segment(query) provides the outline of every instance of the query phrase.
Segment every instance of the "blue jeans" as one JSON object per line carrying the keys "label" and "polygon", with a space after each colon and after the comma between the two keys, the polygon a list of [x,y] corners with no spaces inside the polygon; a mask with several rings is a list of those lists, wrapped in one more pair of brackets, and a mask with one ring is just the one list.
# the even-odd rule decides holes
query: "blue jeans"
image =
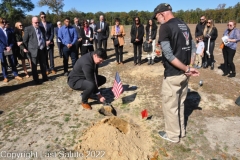
{"label": "blue jeans", "polygon": [[74,66],[77,59],[76,54],[76,49],[74,45],[70,48],[66,47],[68,46],[63,46],[63,51],[62,49],[63,53],[63,61],[64,69],[64,73],[68,72],[68,64],[69,56],[71,57],[72,63],[72,67]]}

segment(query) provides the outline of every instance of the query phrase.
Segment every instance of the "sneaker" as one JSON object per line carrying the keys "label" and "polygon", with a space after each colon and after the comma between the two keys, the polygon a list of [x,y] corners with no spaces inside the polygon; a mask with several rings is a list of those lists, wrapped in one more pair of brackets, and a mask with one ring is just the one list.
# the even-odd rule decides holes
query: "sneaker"
{"label": "sneaker", "polygon": [[68,76],[68,72],[66,72],[65,71],[64,76]]}
{"label": "sneaker", "polygon": [[167,137],[167,133],[164,131],[159,131],[158,133],[160,137],[164,139],[174,143],[178,143],[180,141],[174,141],[170,139]]}

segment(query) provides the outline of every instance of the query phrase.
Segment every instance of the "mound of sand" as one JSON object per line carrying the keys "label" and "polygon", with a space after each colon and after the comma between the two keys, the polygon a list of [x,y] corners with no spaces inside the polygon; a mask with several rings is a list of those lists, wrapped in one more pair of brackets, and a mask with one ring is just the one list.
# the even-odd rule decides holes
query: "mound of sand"
{"label": "mound of sand", "polygon": [[147,131],[135,124],[131,124],[124,120],[117,117],[110,117],[104,119],[97,123],[92,126],[84,132],[82,138],[81,136],[79,140],[79,144],[74,149],[78,152],[84,153],[87,158],[85,159],[97,159],[91,156],[91,151],[95,151],[95,153],[92,153],[92,156],[96,156],[98,154],[98,159],[107,160],[142,160],[146,159],[150,153],[150,149],[152,144],[151,139]]}

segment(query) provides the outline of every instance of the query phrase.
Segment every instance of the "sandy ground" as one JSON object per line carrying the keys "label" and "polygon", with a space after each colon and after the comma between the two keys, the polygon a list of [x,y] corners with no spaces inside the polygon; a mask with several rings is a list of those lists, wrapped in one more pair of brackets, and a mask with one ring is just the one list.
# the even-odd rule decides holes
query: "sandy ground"
{"label": "sandy ground", "polygon": [[[53,81],[46,82],[38,86],[34,86],[31,81],[33,77],[26,78],[22,81],[17,81],[11,78],[8,84],[0,82],[0,100],[1,104],[0,111],[0,159],[6,160],[11,159],[86,159],[121,160],[128,159],[132,160],[159,159],[240,159],[240,142],[239,138],[240,132],[239,126],[240,122],[240,114],[239,107],[235,103],[236,98],[238,98],[240,90],[238,69],[240,68],[239,60],[240,61],[239,51],[237,51],[234,61],[237,69],[237,74],[236,78],[221,77],[222,72],[221,68],[223,61],[221,50],[218,48],[221,36],[227,24],[216,24],[219,34],[214,53],[216,62],[214,70],[206,69],[200,69],[201,77],[190,78],[188,95],[185,104],[185,114],[187,122],[187,133],[185,138],[181,139],[180,144],[173,144],[160,138],[157,133],[160,130],[164,130],[164,119],[161,107],[161,98],[160,94],[164,68],[161,62],[161,58],[156,58],[156,64],[148,66],[146,62],[146,53],[143,54],[143,64],[140,66],[133,66],[133,50],[132,46],[129,42],[129,34],[125,37],[126,43],[124,47],[124,65],[116,65],[112,43],[109,39],[108,48],[108,54],[110,58],[103,63],[99,69],[99,73],[107,77],[107,83],[101,87],[101,91],[116,111],[117,116],[114,120],[99,113],[99,110],[104,106],[96,101],[91,101],[93,110],[89,111],[82,108],[80,104],[81,103],[80,92],[71,90],[66,83],[66,77],[63,76],[63,71],[62,60],[56,55],[55,60],[58,73],[55,75],[49,74]],[[116,72],[118,71],[124,87],[124,92],[119,99],[115,100],[111,90]],[[145,109],[148,110],[149,116],[148,120],[142,118],[140,112]],[[194,32],[195,24],[190,24],[191,31]],[[201,79],[204,83],[201,88],[198,83]],[[22,68],[19,66],[20,75],[23,76]],[[126,32],[129,33],[129,26],[126,26]],[[16,158],[21,155],[22,157]]]}

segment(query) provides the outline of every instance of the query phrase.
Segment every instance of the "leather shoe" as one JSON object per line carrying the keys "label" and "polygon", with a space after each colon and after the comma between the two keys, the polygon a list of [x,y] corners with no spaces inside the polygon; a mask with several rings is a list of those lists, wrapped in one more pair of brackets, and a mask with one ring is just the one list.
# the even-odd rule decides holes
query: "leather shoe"
{"label": "leather shoe", "polygon": [[22,78],[18,76],[16,76],[15,79],[20,80],[22,80]]}
{"label": "leather shoe", "polygon": [[6,78],[4,78],[3,82],[7,83],[8,81],[8,79]]}
{"label": "leather shoe", "polygon": [[54,70],[52,70],[51,73],[55,74],[58,73]]}
{"label": "leather shoe", "polygon": [[85,109],[92,110],[92,107],[87,103],[81,103],[82,107]]}

